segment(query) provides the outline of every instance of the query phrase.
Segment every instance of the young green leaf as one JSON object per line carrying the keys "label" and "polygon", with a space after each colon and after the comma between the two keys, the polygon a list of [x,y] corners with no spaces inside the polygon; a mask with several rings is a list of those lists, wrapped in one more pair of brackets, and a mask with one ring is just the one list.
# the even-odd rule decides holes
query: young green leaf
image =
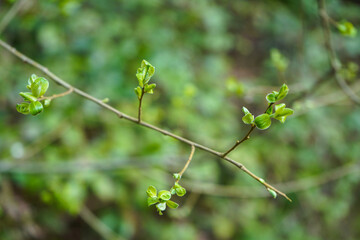
{"label": "young green leaf", "polygon": [[283,55],[281,53],[278,49],[271,49],[270,55],[271,61],[273,65],[278,71],[283,72],[286,70],[289,64],[289,62],[287,58]]}
{"label": "young green leaf", "polygon": [[269,188],[267,188],[267,189],[271,195],[272,195],[274,199],[277,197],[277,193],[273,190]]}
{"label": "young green leaf", "polygon": [[242,107],[242,110],[244,114],[244,118],[243,116],[242,121],[246,124],[252,124],[254,120],[254,117],[246,107]]}
{"label": "young green leaf", "polygon": [[181,179],[181,175],[178,173],[174,173],[173,176],[175,180],[180,180]]}
{"label": "young green leaf", "polygon": [[255,122],[256,127],[261,130],[264,130],[270,127],[271,124],[271,120],[269,115],[265,113],[266,114],[262,114],[256,117],[254,122]]}
{"label": "young green leaf", "polygon": [[136,94],[139,100],[140,98],[141,100],[142,90],[139,85],[138,87],[134,89]]}
{"label": "young green leaf", "polygon": [[284,108],[287,106],[284,104],[277,104],[279,105],[275,105],[275,113],[273,115],[274,118],[282,122],[281,120],[285,121],[286,120],[281,118],[286,117],[293,114],[294,112],[293,110],[289,108]]}
{"label": "young green leaf", "polygon": [[150,206],[159,202],[159,199],[156,197],[148,197],[147,202],[148,206]]}
{"label": "young green leaf", "polygon": [[153,90],[156,86],[156,84],[152,83],[154,84],[145,84],[144,89],[145,93],[153,94]]}
{"label": "young green leaf", "polygon": [[30,113],[29,105],[30,105],[29,103],[25,102],[24,103],[18,104],[17,104],[16,108],[18,112],[26,115]]}
{"label": "young green leaf", "polygon": [[282,100],[282,99],[286,97],[289,91],[289,89],[287,85],[285,84],[284,83],[280,89],[278,96],[276,97],[276,101]]}
{"label": "young green leaf", "polygon": [[165,190],[161,190],[163,191],[160,191],[158,196],[159,198],[160,199],[164,201],[168,201],[171,197],[171,195],[170,191]]}
{"label": "young green leaf", "polygon": [[265,113],[271,115],[273,112],[273,105],[269,107],[268,108]]}
{"label": "young green leaf", "polygon": [[160,211],[165,211],[166,209],[166,202],[162,202],[164,203],[158,203],[156,206],[156,207],[160,213]]}
{"label": "young green leaf", "polygon": [[49,86],[49,81],[42,77],[38,77],[33,83],[32,81],[31,88],[32,94],[36,97],[40,97],[44,95],[46,92]]}
{"label": "young green leaf", "polygon": [[180,197],[184,196],[186,193],[186,189],[181,186],[180,184],[176,183],[175,183],[173,187],[175,190],[176,194]]}
{"label": "young green leaf", "polygon": [[341,20],[343,21],[337,23],[337,27],[339,31],[343,36],[354,37],[355,37],[357,33],[357,29],[354,27],[352,23],[345,20]]}
{"label": "young green leaf", "polygon": [[275,93],[270,93],[266,95],[266,100],[270,103],[275,103],[276,101],[276,97]]}
{"label": "young green leaf", "polygon": [[157,197],[157,191],[155,187],[151,185],[150,185],[147,190],[146,192],[147,192],[148,197]]}
{"label": "young green leaf", "polygon": [[252,124],[254,120],[254,115],[253,115],[250,113],[246,114],[242,119],[242,121],[246,124]]}
{"label": "young green leaf", "polygon": [[42,112],[43,110],[43,105],[38,101],[34,101],[36,102],[31,102],[29,106],[29,110],[31,114],[35,116],[36,115]]}
{"label": "young green leaf", "polygon": [[43,104],[45,108],[49,107],[51,103],[51,99],[46,99],[42,101]]}
{"label": "young green leaf", "polygon": [[170,200],[169,199],[166,203],[168,207],[175,209],[180,205]]}
{"label": "young green leaf", "polygon": [[144,85],[148,83],[153,75],[154,75],[155,71],[155,69],[150,63],[145,60],[143,60],[141,64],[141,66],[137,71],[136,76],[139,82],[139,85],[142,89],[144,86]]}
{"label": "young green leaf", "polygon": [[31,92],[27,92],[23,93],[25,92],[20,92],[19,95],[23,97],[25,101],[28,101],[33,102],[37,101],[37,97],[33,96]]}

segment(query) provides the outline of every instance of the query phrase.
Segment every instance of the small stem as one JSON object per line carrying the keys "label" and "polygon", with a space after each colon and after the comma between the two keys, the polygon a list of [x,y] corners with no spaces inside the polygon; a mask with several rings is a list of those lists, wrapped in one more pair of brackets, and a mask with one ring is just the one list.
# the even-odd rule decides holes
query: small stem
{"label": "small stem", "polygon": [[47,97],[43,97],[36,99],[39,101],[45,100],[48,99],[52,100],[53,99],[65,96],[73,92],[74,90],[75,89],[71,88],[65,92],[59,94],[55,94],[51,96]]}
{"label": "small stem", "polygon": [[[255,124],[252,124],[252,126],[249,131],[241,140],[237,140],[236,142],[229,150],[222,154],[222,157],[225,157],[231,152],[239,145],[250,138],[250,135],[255,128],[256,128]],[[265,114],[269,108],[270,109],[273,105],[275,103],[271,103],[267,108],[265,111]]]}
{"label": "small stem", "polygon": [[195,150],[195,146],[193,145],[191,145],[191,152],[187,161],[183,169],[178,173],[180,176],[181,177],[177,180],[176,181],[176,182],[180,182],[179,181],[183,174],[185,172],[189,165],[193,157]]}
{"label": "small stem", "polygon": [[350,99],[350,100],[359,105],[360,105],[360,98],[352,89],[346,82],[345,80],[340,73],[341,65],[341,64],[336,55],[334,48],[332,44],[331,37],[330,24],[328,23],[333,23],[326,10],[325,1],[326,0],[318,0],[318,5],[319,17],[320,15],[322,21],[321,22],[323,30],[324,38],[324,45],[327,51],[330,64],[331,67],[333,71],[334,77],[337,82],[337,83],[343,91]]}
{"label": "small stem", "polygon": [[241,140],[237,140],[235,144],[227,151],[221,156],[224,157],[225,157],[239,145],[243,142],[249,139],[250,137],[250,135],[252,132],[256,127],[255,125],[252,125],[251,129],[249,131]]}
{"label": "small stem", "polygon": [[142,106],[142,101],[144,94],[144,88],[142,88],[141,96],[139,100],[138,116],[138,118],[137,122],[139,123],[141,122]]}

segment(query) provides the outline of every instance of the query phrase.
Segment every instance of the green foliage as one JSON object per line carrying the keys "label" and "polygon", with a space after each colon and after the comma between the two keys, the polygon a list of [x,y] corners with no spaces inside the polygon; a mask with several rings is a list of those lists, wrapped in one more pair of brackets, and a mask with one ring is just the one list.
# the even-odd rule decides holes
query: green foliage
{"label": "green foliage", "polygon": [[264,130],[270,127],[271,123],[270,115],[269,115],[265,113],[266,114],[262,114],[256,117],[254,122],[257,128],[261,130]]}
{"label": "green foliage", "polygon": [[244,118],[243,116],[242,121],[246,124],[253,124],[254,120],[254,115],[252,115],[246,107],[243,107],[242,110],[244,114]]}
{"label": "green foliage", "polygon": [[344,20],[341,21],[336,24],[337,28],[342,35],[348,37],[355,37],[357,33],[357,29],[355,28],[351,22]]}
{"label": "green foliage", "polygon": [[26,87],[32,92],[20,92],[19,94],[26,102],[20,103],[22,104],[17,104],[16,108],[18,112],[23,114],[27,114],[31,113],[34,116],[42,112],[44,107],[48,107],[50,105],[51,101],[50,99],[46,99],[39,101],[37,100],[40,98],[45,94],[49,86],[49,82],[45,78],[36,76],[35,74],[32,74],[28,80],[28,84]]}
{"label": "green foliage", "polygon": [[170,200],[172,196],[176,194],[177,196],[181,197],[185,195],[186,193],[186,189],[181,186],[178,182],[178,181],[181,177],[177,174],[173,174],[174,178],[177,179],[177,180],[171,188],[170,191],[164,190],[159,191],[158,195],[155,186],[149,186],[147,190],[147,196],[148,194],[147,202],[148,206],[154,205],[154,204],[158,203],[156,206],[157,212],[158,210],[159,215],[163,215],[163,211],[167,210],[166,209],[166,205],[171,208],[176,209],[179,205],[176,203]]}
{"label": "green foliage", "polygon": [[285,104],[281,104],[275,105],[275,113],[273,113],[274,109],[273,105],[278,101],[282,100],[288,95],[289,89],[287,85],[283,84],[280,89],[279,92],[275,91],[266,95],[266,100],[268,101],[269,105],[264,114],[259,115],[254,120],[254,117],[246,107],[243,107],[242,110],[245,116],[241,120],[246,124],[254,124],[258,129],[263,130],[268,129],[271,125],[271,118],[274,118],[278,120],[282,123],[284,123],[287,117],[293,114],[295,112],[289,108],[285,108]]}
{"label": "green foliage", "polygon": [[36,115],[42,112],[43,110],[43,106],[40,102],[36,101],[35,102],[31,102],[29,106],[29,112],[33,115],[35,116]]}
{"label": "green foliage", "polygon": [[270,55],[271,61],[274,67],[280,72],[285,72],[288,67],[289,63],[288,59],[284,56],[281,53],[278,49],[271,49]]}
{"label": "green foliage", "polygon": [[149,84],[150,78],[154,75],[155,71],[155,67],[151,65],[148,61],[144,60],[143,60],[140,67],[137,71],[136,76],[140,85],[135,88],[135,92],[139,100],[142,99],[143,94],[146,93],[153,94],[153,90],[156,86],[156,84]]}

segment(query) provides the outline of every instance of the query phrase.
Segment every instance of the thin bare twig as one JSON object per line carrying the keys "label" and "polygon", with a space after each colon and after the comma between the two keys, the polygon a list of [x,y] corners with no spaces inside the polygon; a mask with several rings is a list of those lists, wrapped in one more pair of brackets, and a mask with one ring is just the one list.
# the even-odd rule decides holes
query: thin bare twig
{"label": "thin bare twig", "polygon": [[291,200],[287,195],[266,182],[262,179],[257,176],[249,170],[242,164],[232,159],[225,156],[221,153],[213,149],[192,141],[155,126],[148,123],[142,121],[138,123],[138,119],[130,116],[124,113],[105,103],[101,100],[94,97],[79,89],[72,86],[50,71],[44,66],[36,62],[18,51],[13,47],[4,42],[5,41],[0,40],[0,46],[2,47],[12,54],[20,59],[24,62],[36,68],[41,71],[52,79],[53,81],[67,89],[73,89],[74,93],[93,102],[110,111],[117,115],[118,117],[129,121],[145,127],[151,129],[189,145],[203,150],[221,158],[229,162],[237,167],[249,175],[260,183],[265,187],[273,190],[290,201]]}
{"label": "thin bare twig", "polygon": [[37,100],[39,101],[49,99],[51,100],[57,98],[65,96],[73,92],[74,90],[75,89],[71,88],[69,89],[65,92],[59,94],[55,94],[51,96],[46,97],[42,97],[38,99]]}
{"label": "thin bare twig", "polygon": [[178,173],[180,177],[178,178],[176,182],[180,182],[179,181],[183,174],[185,172],[189,165],[193,157],[195,150],[195,146],[193,145],[191,145],[191,152],[187,161],[183,169]]}
{"label": "thin bare twig", "polygon": [[26,2],[26,0],[19,0],[15,2],[10,9],[2,19],[0,23],[0,34],[3,32],[11,21],[21,9],[25,4]]}
{"label": "thin bare twig", "polygon": [[355,103],[360,105],[360,97],[354,93],[340,73],[341,68],[341,64],[339,60],[337,59],[335,51],[333,47],[331,39],[330,24],[329,19],[331,19],[328,15],[325,5],[325,0],[318,0],[318,5],[319,17],[320,15],[322,22],[321,20],[324,36],[324,44],[328,54],[330,65],[334,73],[335,80],[336,80],[338,84],[347,96]]}

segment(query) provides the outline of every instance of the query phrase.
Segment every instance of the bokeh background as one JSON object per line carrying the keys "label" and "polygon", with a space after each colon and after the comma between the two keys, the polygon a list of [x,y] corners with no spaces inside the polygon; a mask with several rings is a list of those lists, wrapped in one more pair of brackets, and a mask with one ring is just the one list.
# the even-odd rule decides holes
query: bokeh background
{"label": "bokeh background", "polygon": [[[153,131],[119,119],[113,114],[74,94],[54,100],[50,108],[36,117],[16,113],[16,104],[22,100],[18,93],[26,90],[27,78],[34,73],[43,76],[38,70],[23,63],[2,48],[0,52],[0,239],[269,239],[360,239],[360,179],[359,172],[360,140],[360,110],[341,90],[332,77],[315,0],[290,1],[200,0],[129,0],[125,1],[71,0],[24,0],[16,13],[9,17],[9,11],[17,1],[0,0],[0,18],[9,18],[1,26],[1,39],[47,67],[66,81],[98,98],[109,98],[111,105],[132,116],[137,114],[137,99],[133,89],[137,86],[136,71],[145,58],[157,68],[153,81],[157,83],[155,94],[144,97],[143,120],[223,152],[249,130],[242,122],[241,106],[246,106],[253,113],[260,114],[266,107],[265,95],[287,82],[290,92],[285,102],[297,112],[283,124],[274,121],[269,130],[254,132],[251,138],[230,155],[255,173],[285,192],[293,199],[291,203],[280,197],[273,199],[261,185],[232,165],[205,152],[197,151],[181,182],[188,191],[184,197],[176,199],[181,208],[168,210],[160,217],[154,208],[146,205],[146,188],[153,184],[159,189],[169,189],[173,183],[172,174],[181,170],[190,152],[189,146]],[[344,37],[332,26],[332,36],[337,53],[343,64],[343,74],[351,88],[360,92],[357,70],[360,53],[359,35],[353,38]],[[360,5],[358,1],[328,0],[327,5],[330,16],[337,21],[347,19],[358,27],[360,23]],[[50,80],[49,95],[66,91]]]}

